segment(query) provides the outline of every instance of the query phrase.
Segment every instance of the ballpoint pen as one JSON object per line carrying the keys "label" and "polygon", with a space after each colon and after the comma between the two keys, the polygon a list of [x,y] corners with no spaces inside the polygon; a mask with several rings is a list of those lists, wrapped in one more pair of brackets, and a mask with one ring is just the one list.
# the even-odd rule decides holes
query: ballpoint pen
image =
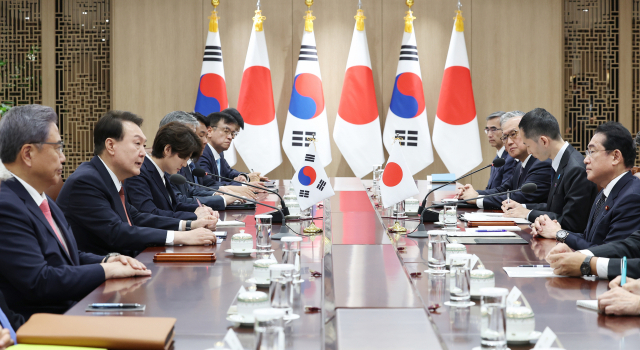
{"label": "ballpoint pen", "polygon": [[477,230],[474,232],[507,232],[507,230],[503,229],[499,229],[501,230]]}
{"label": "ballpoint pen", "polygon": [[621,262],[621,279],[620,286],[623,286],[625,283],[626,285],[627,269],[627,260],[626,256],[624,256]]}
{"label": "ballpoint pen", "polygon": [[198,204],[199,207],[203,207],[202,203],[200,202],[198,198],[196,198],[196,200]]}
{"label": "ballpoint pen", "polygon": [[544,267],[548,268],[551,266],[549,265],[520,265],[517,267],[525,267],[542,268],[546,268]]}
{"label": "ballpoint pen", "polygon": [[141,307],[141,305],[137,303],[95,303],[91,304],[92,309],[93,308],[108,309],[126,309],[137,308]]}

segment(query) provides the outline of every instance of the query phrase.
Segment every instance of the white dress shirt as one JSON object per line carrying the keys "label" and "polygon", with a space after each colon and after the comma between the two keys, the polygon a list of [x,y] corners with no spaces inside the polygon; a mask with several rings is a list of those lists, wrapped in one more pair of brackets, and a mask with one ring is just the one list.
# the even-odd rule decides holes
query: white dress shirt
{"label": "white dress shirt", "polygon": [[[598,278],[608,279],[608,270],[609,258],[599,257],[596,263],[597,272]],[[613,188],[617,183],[627,172],[623,173],[611,181],[603,190],[605,197],[605,201],[608,197]],[[592,256],[594,255],[589,249],[585,249],[579,251],[579,252],[588,256]]]}
{"label": "white dress shirt", "polygon": [[[98,155],[99,160],[100,159],[110,175],[116,188],[117,192],[119,192],[122,187],[121,183],[115,174]],[[174,240],[174,236],[175,234],[173,230],[168,230],[167,233],[166,241],[166,245],[173,245]],[[179,227],[182,228],[183,226],[183,221],[180,221]]]}
{"label": "white dress shirt", "polygon": [[500,157],[500,159],[505,151],[505,146],[504,146],[496,152],[498,157]]}

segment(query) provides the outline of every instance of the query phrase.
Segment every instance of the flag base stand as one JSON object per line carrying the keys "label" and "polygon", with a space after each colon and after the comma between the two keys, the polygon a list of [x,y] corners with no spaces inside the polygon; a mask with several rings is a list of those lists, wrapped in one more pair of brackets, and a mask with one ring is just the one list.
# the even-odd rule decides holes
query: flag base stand
{"label": "flag base stand", "polygon": [[420,223],[416,231],[407,235],[407,237],[414,238],[428,238],[428,234],[423,223]]}
{"label": "flag base stand", "polygon": [[271,237],[272,240],[279,240],[284,237],[293,237],[296,235],[289,233],[289,230],[287,226],[283,225],[284,226],[281,226],[280,230],[281,231],[276,234],[272,234]]}
{"label": "flag base stand", "polygon": [[315,225],[313,221],[312,220],[310,224],[308,227],[304,228],[301,234],[307,236],[313,236],[318,234],[322,232],[323,230]]}
{"label": "flag base stand", "polygon": [[396,221],[394,225],[388,228],[389,233],[390,232],[394,232],[402,234],[406,234],[407,230],[407,229],[400,224],[399,221]]}

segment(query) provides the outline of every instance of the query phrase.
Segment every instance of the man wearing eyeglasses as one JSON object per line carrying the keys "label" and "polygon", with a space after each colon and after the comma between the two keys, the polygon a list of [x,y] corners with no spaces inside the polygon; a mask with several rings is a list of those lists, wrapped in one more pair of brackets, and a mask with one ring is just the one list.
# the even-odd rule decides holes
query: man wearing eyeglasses
{"label": "man wearing eyeglasses", "polygon": [[523,136],[523,140],[531,154],[539,160],[551,159],[555,173],[553,177],[552,184],[546,203],[520,204],[515,201],[503,202],[504,217],[524,218],[532,222],[538,217],[546,214],[552,219],[557,220],[565,229],[575,232],[583,232],[588,222],[584,218],[588,217],[592,205],[598,191],[595,184],[587,179],[583,155],[562,139],[558,122],[555,117],[543,108],[536,108],[525,115],[519,123],[520,132]]}
{"label": "man wearing eyeglasses", "polygon": [[[536,192],[530,194],[526,194],[522,192],[518,192],[510,194],[510,200],[514,200],[520,203],[546,203],[553,173],[550,160],[542,162],[537,159],[528,153],[526,145],[522,142],[522,135],[520,135],[518,125],[524,113],[520,111],[505,112],[501,117],[501,127],[503,131],[502,141],[505,145],[506,149],[510,156],[517,160],[511,180],[504,184],[492,189],[481,191],[474,190],[472,185],[466,185],[459,189],[458,197],[462,199],[466,199],[518,189],[525,183],[535,183],[537,186]],[[479,208],[498,209],[502,207],[502,201],[507,200],[507,195],[500,195],[491,197],[481,198],[477,200],[470,200],[469,203],[476,204]]]}
{"label": "man wearing eyeglasses", "polygon": [[487,123],[485,129],[485,133],[491,146],[497,149],[497,154],[494,160],[500,158],[505,159],[505,164],[501,167],[491,167],[491,171],[489,180],[486,189],[492,189],[510,181],[513,172],[515,161],[506,151],[501,138],[503,134],[500,124],[500,118],[505,112],[500,111],[493,113],[487,117]]}
{"label": "man wearing eyeglasses", "polygon": [[[532,234],[536,237],[550,238],[566,244],[570,249],[581,250],[607,243],[625,239],[633,232],[640,229],[640,180],[632,175],[630,171],[635,161],[636,153],[636,145],[630,133],[622,124],[615,122],[609,122],[600,125],[596,130],[589,144],[584,161],[588,180],[603,188],[598,194],[590,212],[586,229],[580,232],[567,231],[562,225],[545,215],[538,217],[532,227]],[[589,270],[589,274],[596,272]]]}

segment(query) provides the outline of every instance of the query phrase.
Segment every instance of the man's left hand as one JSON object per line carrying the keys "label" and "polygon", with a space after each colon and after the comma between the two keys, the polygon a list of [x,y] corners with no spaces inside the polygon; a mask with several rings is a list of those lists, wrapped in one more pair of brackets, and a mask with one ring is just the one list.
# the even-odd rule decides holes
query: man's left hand
{"label": "man's left hand", "polygon": [[574,252],[570,253],[562,253],[550,255],[545,259],[550,263],[550,266],[554,269],[554,273],[558,275],[573,276],[581,276],[580,266],[587,256],[583,254],[578,252]]}
{"label": "man's left hand", "polygon": [[598,299],[599,309],[606,314],[617,315],[640,315],[640,296],[639,296],[628,291],[623,288],[614,288],[603,294]]}
{"label": "man's left hand", "polygon": [[[479,196],[478,192],[474,189],[472,185],[468,184],[462,189],[462,193],[458,197],[465,200],[471,198],[475,198]],[[477,200],[469,200],[471,201],[466,201],[471,204],[475,204]]]}
{"label": "man's left hand", "polygon": [[109,263],[118,261],[122,263],[124,265],[130,265],[133,269],[138,270],[145,270],[147,269],[145,265],[136,259],[128,256],[122,255],[118,255],[120,256],[113,256],[109,258],[106,262]]}

